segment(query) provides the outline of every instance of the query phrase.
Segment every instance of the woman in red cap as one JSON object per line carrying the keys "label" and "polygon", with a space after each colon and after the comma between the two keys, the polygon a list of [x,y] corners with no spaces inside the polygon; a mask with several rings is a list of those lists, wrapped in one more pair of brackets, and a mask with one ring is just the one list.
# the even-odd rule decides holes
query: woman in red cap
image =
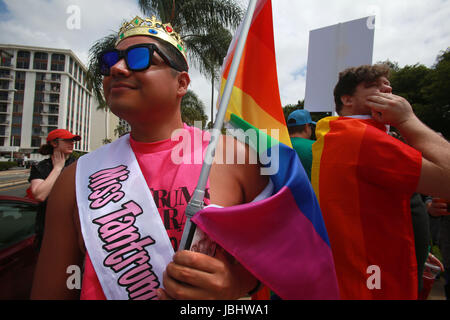
{"label": "woman in red cap", "polygon": [[55,129],[48,134],[45,145],[40,146],[39,153],[43,155],[51,155],[51,157],[46,159],[31,167],[30,175],[28,180],[31,184],[27,192],[35,199],[41,202],[36,219],[36,239],[37,247],[39,250],[41,243],[44,229],[47,198],[51,191],[55,182],[64,168],[74,162],[75,160],[71,155],[73,151],[75,141],[80,141],[82,137],[73,134],[67,130],[63,129]]}

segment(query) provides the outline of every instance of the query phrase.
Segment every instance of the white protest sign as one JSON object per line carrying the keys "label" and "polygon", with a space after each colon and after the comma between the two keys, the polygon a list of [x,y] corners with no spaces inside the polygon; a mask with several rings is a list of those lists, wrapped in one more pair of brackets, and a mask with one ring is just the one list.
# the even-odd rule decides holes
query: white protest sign
{"label": "white protest sign", "polygon": [[338,74],[346,68],[356,66],[372,63],[374,36],[374,16],[368,17],[334,25],[310,31],[305,96],[305,108],[311,112],[330,112],[335,110],[333,91],[338,79]]}

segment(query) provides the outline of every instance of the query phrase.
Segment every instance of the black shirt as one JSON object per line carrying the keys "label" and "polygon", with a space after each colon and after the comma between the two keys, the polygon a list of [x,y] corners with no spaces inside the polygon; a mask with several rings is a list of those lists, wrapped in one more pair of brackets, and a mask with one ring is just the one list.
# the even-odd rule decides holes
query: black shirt
{"label": "black shirt", "polygon": [[[45,180],[50,174],[53,169],[52,159],[48,158],[39,162],[38,164],[32,166],[30,171],[30,175],[28,181],[30,182],[35,179],[40,179]],[[35,226],[36,238],[36,246],[39,251],[44,231],[45,221],[45,215],[47,200],[40,203],[37,213]],[[66,160],[64,168],[73,163],[76,159],[71,156]]]}
{"label": "black shirt", "polygon": [[[53,169],[53,165],[52,160],[53,159],[49,158],[39,162],[38,164],[32,166],[30,171],[30,175],[28,181],[30,182],[35,179],[40,179],[45,180],[50,174]],[[76,161],[75,160],[71,155],[67,160],[66,160],[64,168],[65,167],[66,167]]]}

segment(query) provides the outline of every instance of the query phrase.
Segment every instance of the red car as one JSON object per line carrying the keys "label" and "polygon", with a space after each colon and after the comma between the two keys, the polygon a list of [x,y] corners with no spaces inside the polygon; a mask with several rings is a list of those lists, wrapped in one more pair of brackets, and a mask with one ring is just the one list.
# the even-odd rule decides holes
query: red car
{"label": "red car", "polygon": [[37,262],[38,252],[34,243],[35,233],[35,223],[38,206],[38,202],[30,199],[5,196],[0,196],[0,300],[25,300],[29,299],[32,283],[34,270]]}

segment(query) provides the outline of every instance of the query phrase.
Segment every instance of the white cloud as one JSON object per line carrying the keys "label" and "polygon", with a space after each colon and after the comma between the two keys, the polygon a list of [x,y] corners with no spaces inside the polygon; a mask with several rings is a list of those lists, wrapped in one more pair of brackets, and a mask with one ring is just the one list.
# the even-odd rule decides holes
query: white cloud
{"label": "white cloud", "polygon": [[422,63],[430,67],[434,64],[437,55],[443,50],[450,46],[450,5],[448,1],[436,0],[425,1],[417,0],[397,0],[393,1],[385,0],[360,1],[346,0],[322,0],[308,1],[286,0],[272,0],[273,9],[275,40],[280,91],[282,104],[295,103],[300,99],[304,99],[306,81],[305,77],[297,77],[295,81],[292,75],[293,70],[297,70],[307,63],[308,51],[309,31],[316,29],[376,14],[376,23],[373,62],[389,60],[398,62],[400,66]]}
{"label": "white cloud", "polygon": [[[278,75],[282,104],[295,103],[304,97],[306,79],[303,70],[307,63],[309,34],[311,30],[375,14],[377,15],[377,25],[375,35],[374,62],[389,59],[397,62],[402,66],[409,64],[422,63],[428,66],[433,65],[439,52],[450,46],[450,1],[438,0],[377,0],[365,1],[343,0],[316,0],[312,1],[286,0],[272,0]],[[117,30],[123,20],[129,20],[140,13],[136,0],[2,0],[9,11],[1,14],[0,27],[1,43],[30,45],[71,49],[83,62],[87,63],[89,49],[95,41]],[[195,70],[191,69],[192,88],[204,102],[206,113],[210,116],[211,92],[210,81],[205,79]],[[67,21],[71,15],[67,13],[67,8],[72,5],[79,6],[81,14],[80,18],[81,28],[72,30],[67,27]],[[241,0],[246,4],[249,0]]]}

